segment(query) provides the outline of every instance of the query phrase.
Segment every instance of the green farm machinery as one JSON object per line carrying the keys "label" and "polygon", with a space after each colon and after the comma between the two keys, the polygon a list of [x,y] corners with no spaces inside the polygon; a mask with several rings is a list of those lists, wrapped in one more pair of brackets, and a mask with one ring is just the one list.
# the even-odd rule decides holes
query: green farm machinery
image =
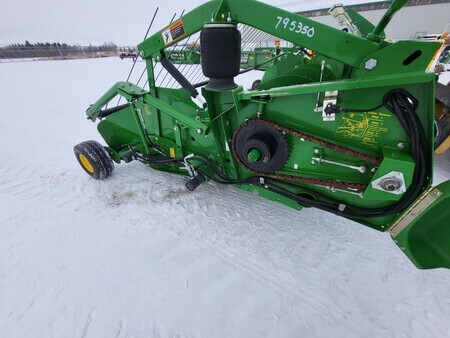
{"label": "green farm machinery", "polygon": [[185,45],[178,49],[172,49],[167,51],[166,56],[169,61],[174,64],[200,64],[200,57],[201,59],[200,50],[200,46],[193,44],[188,44],[190,45]]}
{"label": "green farm machinery", "polygon": [[[186,188],[191,191],[210,181],[231,185],[247,191],[257,191],[261,196],[299,210],[303,207],[314,207],[354,221],[379,231],[388,232],[399,247],[418,268],[450,268],[450,180],[432,188],[433,162],[433,128],[435,75],[426,69],[439,46],[435,41],[390,41],[385,39],[384,29],[407,0],[395,0],[376,28],[354,12],[346,19],[351,27],[339,30],[255,0],[211,0],[184,15],[138,45],[140,56],[146,63],[148,89],[129,82],[118,82],[86,111],[88,119],[99,122],[96,127],[106,143],[106,148],[94,141],[86,141],[74,146],[75,155],[82,167],[93,178],[102,179],[110,175],[116,163],[137,160],[154,169],[186,176]],[[242,41],[249,32],[262,32],[315,52],[308,58],[303,52],[291,53],[280,59],[265,71],[258,90],[246,90],[234,82],[240,72]],[[202,82],[184,71],[182,65],[174,65],[167,57],[176,44],[186,42],[197,35],[200,39]],[[158,85],[155,72],[159,67],[165,71],[177,86],[173,87]],[[112,106],[112,100],[119,97],[126,103]]]}

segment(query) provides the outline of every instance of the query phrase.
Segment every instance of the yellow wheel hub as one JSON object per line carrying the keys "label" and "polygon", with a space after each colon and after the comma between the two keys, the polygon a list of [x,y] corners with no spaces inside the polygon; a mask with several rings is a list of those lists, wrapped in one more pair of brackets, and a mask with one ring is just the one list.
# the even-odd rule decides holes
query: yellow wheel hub
{"label": "yellow wheel hub", "polygon": [[89,173],[94,173],[94,169],[90,162],[89,161],[83,154],[79,154],[79,158],[82,165]]}

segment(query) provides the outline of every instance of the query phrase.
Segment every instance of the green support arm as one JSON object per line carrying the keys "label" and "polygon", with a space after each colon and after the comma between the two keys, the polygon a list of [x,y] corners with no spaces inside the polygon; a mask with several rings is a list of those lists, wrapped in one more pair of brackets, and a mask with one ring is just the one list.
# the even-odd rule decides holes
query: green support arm
{"label": "green support arm", "polygon": [[101,112],[101,109],[104,107],[113,99],[118,95],[123,96],[128,101],[133,101],[142,97],[144,98],[144,102],[154,107],[184,124],[194,129],[199,133],[203,133],[207,134],[209,130],[209,126],[188,115],[166,103],[154,97],[141,88],[129,82],[118,82],[107,91],[103,96],[87,109],[86,114],[92,121],[96,120]]}
{"label": "green support arm", "polygon": [[122,96],[128,101],[132,100],[134,97],[138,97],[143,95],[147,92],[141,88],[131,83],[127,82],[118,82],[111,87],[104,95],[88,108],[86,112],[88,119],[95,121],[100,113],[102,108],[104,107],[113,99],[118,95]]}
{"label": "green support arm", "polygon": [[[293,43],[313,50],[323,55],[352,66],[358,68],[364,58],[380,49],[380,45],[375,42],[349,34],[290,12],[266,4],[255,0],[213,0],[184,15],[181,19],[185,34],[165,45],[163,34],[171,27],[170,25],[138,45],[139,50],[144,58],[159,57],[161,50],[202,29],[205,23],[211,22],[211,18],[218,21],[230,17],[232,21],[248,25]],[[181,23],[177,21],[172,25]]]}

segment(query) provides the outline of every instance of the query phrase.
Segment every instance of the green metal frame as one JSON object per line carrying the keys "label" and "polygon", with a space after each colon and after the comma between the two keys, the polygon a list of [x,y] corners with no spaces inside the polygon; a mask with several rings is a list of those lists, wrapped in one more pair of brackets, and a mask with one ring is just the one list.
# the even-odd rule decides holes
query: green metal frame
{"label": "green metal frame", "polygon": [[[385,107],[359,112],[361,110],[379,106],[385,94],[394,89],[405,89],[418,100],[417,111],[428,141],[427,148],[433,150],[434,75],[425,71],[440,43],[415,41],[390,42],[382,40],[383,31],[395,12],[405,4],[404,0],[396,1],[378,26],[366,38],[352,35],[255,0],[212,0],[185,15],[174,24],[182,25],[182,34],[170,43],[164,44],[163,34],[170,26],[163,29],[139,44],[138,48],[147,65],[149,92],[130,83],[119,82],[86,111],[88,118],[94,121],[101,117],[98,129],[108,145],[111,155],[118,162],[132,149],[147,155],[165,155],[169,157],[183,157],[193,153],[204,154],[226,175],[237,180],[254,176],[237,162],[231,150],[232,135],[245,120],[262,118],[355,150],[384,159],[379,167],[345,154],[290,135],[286,136],[290,150],[290,158],[278,174],[347,181],[369,184],[363,196],[339,190],[330,191],[321,186],[306,184],[291,189],[292,193],[300,194],[313,191],[355,206],[371,208],[388,206],[401,197],[371,187],[371,182],[394,170],[402,170],[406,185],[410,186],[415,165],[410,155],[410,139],[395,116]],[[153,64],[159,61],[165,50],[185,38],[200,31],[207,22],[228,22],[245,24],[314,51],[318,55],[309,61],[280,58],[267,71],[260,90],[244,91],[242,87],[224,91],[202,88],[202,95],[207,102],[203,107],[195,103],[186,90],[163,88],[155,86]],[[411,221],[402,234],[397,235],[396,242],[419,268],[450,267],[450,239],[440,240],[432,254],[425,257],[419,253],[431,247],[426,233],[419,230],[421,220]],[[313,110],[329,91],[339,91],[338,104],[356,111],[337,115],[335,122],[323,122],[322,114]],[[405,216],[399,213],[390,216],[353,220],[380,231],[389,231]],[[261,196],[299,209],[303,206],[262,186],[237,184],[238,188],[258,191]],[[311,160],[315,154],[336,162],[365,166],[370,170],[362,173],[324,163],[318,164]],[[102,119],[102,109],[118,94],[129,102],[128,106]],[[428,210],[423,216],[428,220],[438,212],[450,216],[443,203],[437,201],[432,212]],[[169,164],[151,165],[156,169],[187,175],[186,170]],[[448,229],[439,224],[434,227],[433,239],[448,233]],[[450,193],[446,185],[441,200],[447,201]],[[433,178],[429,177],[423,192],[430,187]],[[321,65],[325,65],[325,75],[322,80]],[[367,31],[369,27],[366,22],[363,31]],[[259,155],[252,153],[251,158]]]}

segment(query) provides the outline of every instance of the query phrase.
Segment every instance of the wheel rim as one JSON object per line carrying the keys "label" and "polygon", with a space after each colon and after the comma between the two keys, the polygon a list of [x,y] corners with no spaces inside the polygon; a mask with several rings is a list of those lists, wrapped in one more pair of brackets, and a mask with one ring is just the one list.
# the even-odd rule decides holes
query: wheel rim
{"label": "wheel rim", "polygon": [[79,159],[83,167],[90,173],[94,173],[94,169],[90,162],[89,161],[83,154],[79,154]]}

